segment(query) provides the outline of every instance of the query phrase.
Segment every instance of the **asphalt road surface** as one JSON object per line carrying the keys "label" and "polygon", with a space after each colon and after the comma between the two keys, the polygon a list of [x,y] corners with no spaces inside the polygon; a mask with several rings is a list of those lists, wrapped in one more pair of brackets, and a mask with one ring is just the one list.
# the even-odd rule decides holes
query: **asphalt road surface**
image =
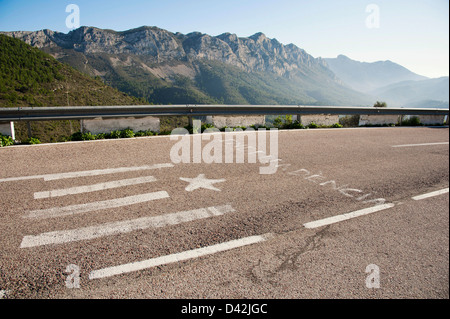
{"label": "asphalt road surface", "polygon": [[[278,136],[278,157],[269,152],[270,137],[267,132],[265,153],[248,142],[237,146],[247,154],[243,164],[232,158],[231,163],[205,163],[205,157],[198,163],[174,163],[172,150],[178,142],[168,136],[128,139],[10,147],[0,149],[0,298],[226,298],[307,299],[316,298],[449,298],[449,128],[406,128],[368,128],[279,131]],[[236,140],[237,133],[226,137],[221,133],[221,146]],[[261,167],[275,167],[273,174],[261,174]],[[256,163],[249,163],[248,153],[257,155]],[[202,149],[213,144],[205,140]],[[194,149],[189,160],[194,161]]]}

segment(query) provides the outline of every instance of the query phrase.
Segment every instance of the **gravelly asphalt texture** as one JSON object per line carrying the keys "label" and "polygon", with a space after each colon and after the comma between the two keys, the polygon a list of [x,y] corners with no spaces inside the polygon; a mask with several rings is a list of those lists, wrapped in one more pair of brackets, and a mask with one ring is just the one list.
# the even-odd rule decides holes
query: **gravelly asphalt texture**
{"label": "gravelly asphalt texture", "polygon": [[[409,128],[405,127],[278,131],[279,166],[275,174],[259,175],[260,163],[183,163],[156,169],[52,180],[40,178],[0,182],[0,289],[4,298],[296,298],[449,298],[449,193],[417,201],[412,196],[449,188],[449,128]],[[175,142],[168,137],[158,137],[0,148],[1,178],[17,177],[171,163],[170,151]],[[143,229],[86,240],[21,248],[24,237],[49,232],[74,229],[229,204],[235,211],[222,215],[156,228]],[[266,241],[201,257],[100,279],[88,279],[91,271],[178,253],[246,237],[271,234]],[[52,218],[25,218],[31,211],[103,201],[159,191],[167,191],[168,197],[141,203]],[[95,184],[152,175],[157,181],[142,184],[52,198],[34,199],[35,192]],[[304,228],[305,223],[378,205],[392,202],[393,207],[375,213],[315,229]],[[212,184],[217,190],[201,187],[187,192],[188,181],[202,175],[207,179],[223,180]],[[379,267],[379,288],[367,288],[368,264]],[[79,268],[79,288],[67,288],[68,264]],[[398,145],[443,142],[448,144],[394,147]]]}

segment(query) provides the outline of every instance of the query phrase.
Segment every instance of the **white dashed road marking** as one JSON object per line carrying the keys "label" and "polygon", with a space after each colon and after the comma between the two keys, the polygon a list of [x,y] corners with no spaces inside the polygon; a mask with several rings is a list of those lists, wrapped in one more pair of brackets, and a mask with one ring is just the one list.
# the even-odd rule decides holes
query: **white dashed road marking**
{"label": "white dashed road marking", "polygon": [[270,234],[264,235],[252,236],[234,240],[214,245],[178,253],[159,257],[137,262],[130,263],[101,269],[92,271],[89,275],[89,279],[98,279],[146,269],[154,267],[183,261],[204,256],[237,248],[266,241]]}
{"label": "white dashed road marking", "polygon": [[6,182],[26,180],[35,179],[43,179],[46,181],[56,180],[60,179],[81,177],[102,175],[118,173],[129,172],[143,170],[147,170],[173,167],[174,165],[170,163],[164,163],[162,164],[157,164],[145,166],[131,167],[125,167],[108,169],[104,169],[83,171],[62,173],[50,174],[38,175],[17,177],[13,177],[0,179],[0,182]]}
{"label": "white dashed road marking", "polygon": [[412,197],[413,200],[421,200],[427,198],[436,196],[447,193],[449,192],[449,188],[445,188],[445,189],[440,190],[424,194]]}
{"label": "white dashed road marking", "polygon": [[189,211],[184,211],[163,215],[116,222],[112,222],[94,226],[70,230],[55,231],[44,233],[34,236],[24,236],[20,247],[25,248],[51,244],[58,244],[76,241],[87,240],[107,236],[152,228],[157,228],[191,221],[210,217],[223,215],[235,211],[230,205],[223,205],[197,209]]}
{"label": "white dashed road marking", "polygon": [[446,145],[450,143],[448,142],[438,142],[434,143],[424,143],[412,144],[396,145],[391,146],[393,147],[407,147],[422,146],[439,145]]}
{"label": "white dashed road marking", "polygon": [[56,207],[47,209],[28,211],[30,212],[22,217],[26,218],[45,218],[58,217],[77,214],[88,212],[131,205],[140,203],[169,197],[169,194],[165,191],[158,191],[160,192],[155,192],[131,196],[109,200],[94,202],[91,203],[74,205],[62,207]]}
{"label": "white dashed road marking", "polygon": [[390,208],[396,206],[393,204],[382,204],[384,205],[379,205],[367,208],[352,212],[323,219],[311,222],[305,223],[303,227],[310,228],[316,228],[328,225],[346,220],[357,217],[369,214]]}
{"label": "white dashed road marking", "polygon": [[146,176],[144,177],[135,178],[131,179],[126,179],[96,184],[83,186],[74,187],[70,188],[39,192],[34,192],[34,198],[39,199],[62,196],[78,194],[97,191],[128,186],[146,183],[153,182],[157,180],[152,176]]}

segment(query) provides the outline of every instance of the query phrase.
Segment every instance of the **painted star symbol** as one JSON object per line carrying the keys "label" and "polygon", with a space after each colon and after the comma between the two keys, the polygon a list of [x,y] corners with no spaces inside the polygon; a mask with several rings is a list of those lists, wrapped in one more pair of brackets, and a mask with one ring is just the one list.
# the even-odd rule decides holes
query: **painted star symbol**
{"label": "painted star symbol", "polygon": [[180,177],[180,179],[184,181],[189,183],[189,185],[184,189],[187,191],[192,191],[197,189],[202,188],[218,191],[220,191],[221,190],[211,185],[215,183],[223,182],[226,180],[224,179],[209,179],[205,177],[205,174],[199,174],[197,177],[193,178],[186,178]]}

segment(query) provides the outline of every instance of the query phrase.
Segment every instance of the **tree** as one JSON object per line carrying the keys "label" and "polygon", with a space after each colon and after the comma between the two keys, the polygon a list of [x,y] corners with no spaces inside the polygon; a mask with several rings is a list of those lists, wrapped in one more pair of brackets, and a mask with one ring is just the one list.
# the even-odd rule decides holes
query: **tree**
{"label": "tree", "polygon": [[386,102],[383,102],[377,101],[374,105],[373,107],[387,107],[387,106]]}

